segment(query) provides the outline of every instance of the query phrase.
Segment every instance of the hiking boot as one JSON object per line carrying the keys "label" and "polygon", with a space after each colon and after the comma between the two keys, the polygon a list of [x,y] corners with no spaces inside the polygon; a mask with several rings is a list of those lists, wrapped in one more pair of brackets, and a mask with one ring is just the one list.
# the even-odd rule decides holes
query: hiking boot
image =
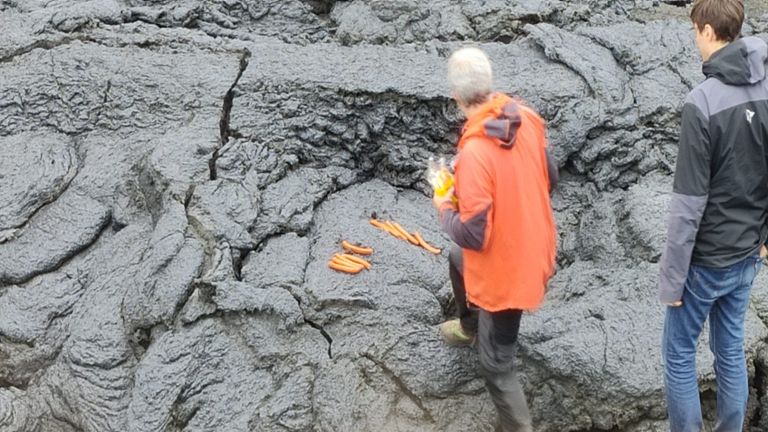
{"label": "hiking boot", "polygon": [[443,323],[439,326],[440,334],[447,344],[454,346],[468,346],[472,344],[474,340],[474,335],[464,331],[462,327],[459,319],[454,319]]}

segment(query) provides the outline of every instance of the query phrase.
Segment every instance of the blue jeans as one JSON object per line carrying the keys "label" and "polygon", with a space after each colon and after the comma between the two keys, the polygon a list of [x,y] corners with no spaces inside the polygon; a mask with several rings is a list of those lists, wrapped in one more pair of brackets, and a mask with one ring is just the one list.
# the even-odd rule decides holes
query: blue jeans
{"label": "blue jeans", "polygon": [[744,345],[744,323],[752,285],[760,266],[760,258],[755,255],[726,268],[710,268],[691,265],[685,285],[682,307],[667,307],[662,346],[662,354],[665,366],[665,388],[671,432],[700,432],[702,428],[702,417],[696,369],[696,345],[705,320],[709,317],[710,333],[709,346],[715,357],[714,368],[717,386],[717,420],[715,432],[742,432],[748,397],[748,381]]}

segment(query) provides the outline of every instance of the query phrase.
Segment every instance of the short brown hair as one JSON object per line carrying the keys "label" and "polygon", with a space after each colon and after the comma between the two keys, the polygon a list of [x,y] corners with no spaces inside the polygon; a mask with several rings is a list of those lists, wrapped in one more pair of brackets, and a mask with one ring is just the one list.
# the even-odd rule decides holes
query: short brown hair
{"label": "short brown hair", "polygon": [[691,12],[691,19],[700,32],[707,23],[712,27],[718,40],[729,42],[736,40],[740,36],[745,14],[744,13],[744,4],[742,0],[696,0],[693,5]]}

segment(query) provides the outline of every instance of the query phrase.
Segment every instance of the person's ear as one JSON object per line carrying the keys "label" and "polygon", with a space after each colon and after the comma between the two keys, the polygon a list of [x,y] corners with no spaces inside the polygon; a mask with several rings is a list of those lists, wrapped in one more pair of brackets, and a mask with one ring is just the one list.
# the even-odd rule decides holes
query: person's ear
{"label": "person's ear", "polygon": [[452,98],[460,108],[464,108],[465,106],[465,105],[455,92],[452,92],[451,95]]}
{"label": "person's ear", "polygon": [[451,95],[452,98],[457,104],[462,105],[462,101],[454,90],[453,92],[452,90]]}
{"label": "person's ear", "polygon": [[717,40],[716,34],[713,28],[710,24],[705,24],[702,31],[704,37],[706,41],[711,42],[713,42]]}

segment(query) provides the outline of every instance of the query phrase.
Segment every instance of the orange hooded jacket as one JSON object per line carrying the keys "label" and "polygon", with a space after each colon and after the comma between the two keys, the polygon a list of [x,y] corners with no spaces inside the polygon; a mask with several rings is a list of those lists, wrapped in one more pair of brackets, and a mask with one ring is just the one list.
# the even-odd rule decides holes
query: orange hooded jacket
{"label": "orange hooded jacket", "polygon": [[455,193],[458,199],[458,209],[446,202],[440,209],[440,218],[443,228],[464,251],[463,271],[468,302],[490,312],[512,309],[532,310],[538,308],[543,300],[546,285],[554,270],[556,239],[555,225],[549,194],[556,175],[556,168],[548,154],[544,120],[531,109],[503,94],[494,94],[465,125],[458,146],[459,151],[455,168]]}

